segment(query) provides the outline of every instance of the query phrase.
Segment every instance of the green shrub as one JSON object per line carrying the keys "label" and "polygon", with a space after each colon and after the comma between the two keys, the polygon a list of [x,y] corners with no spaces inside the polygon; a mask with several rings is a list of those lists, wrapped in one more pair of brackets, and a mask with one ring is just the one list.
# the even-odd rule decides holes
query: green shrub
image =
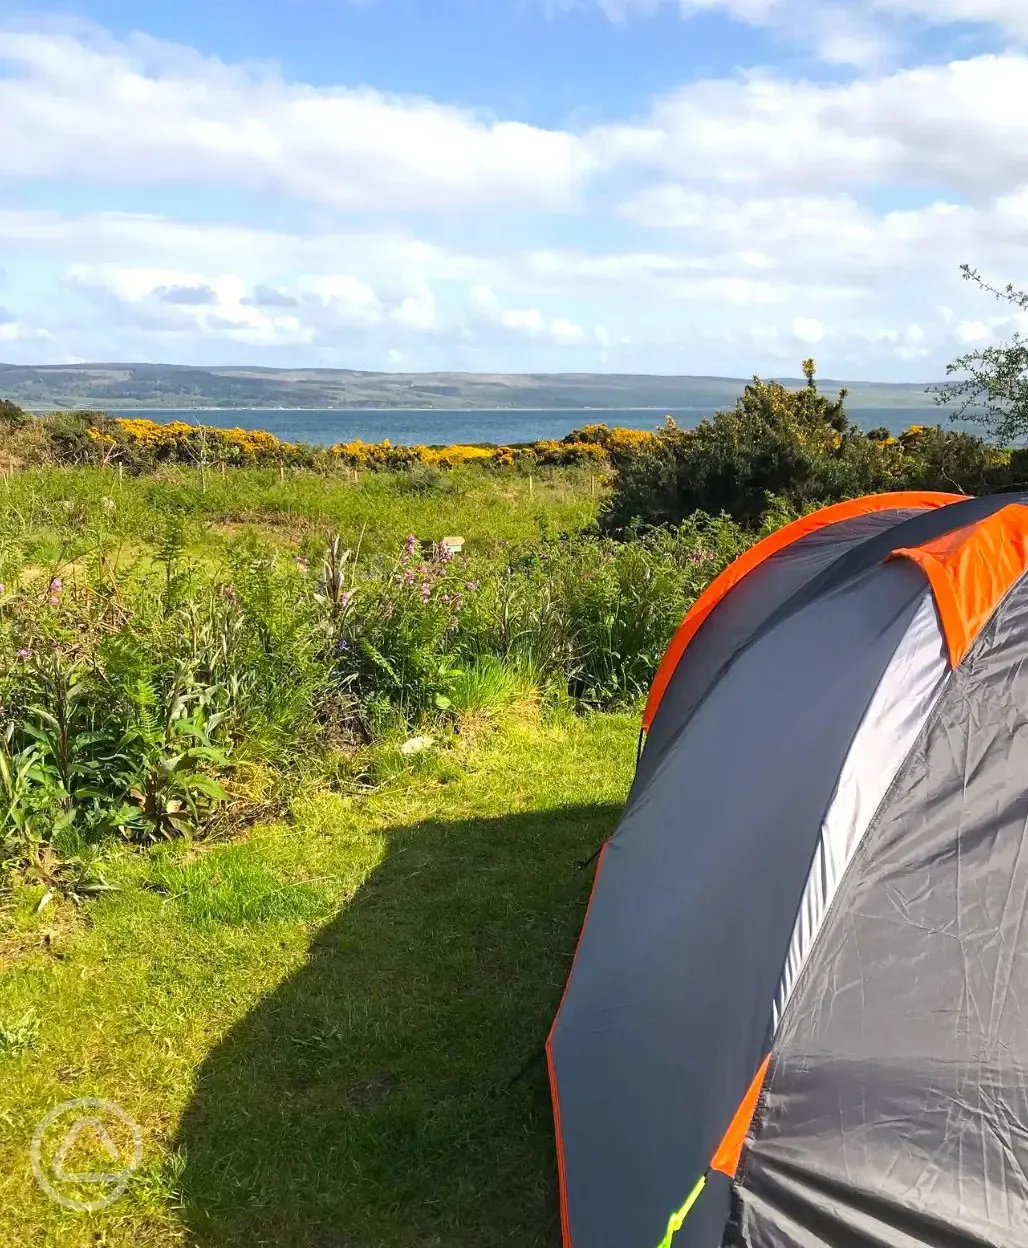
{"label": "green shrub", "polygon": [[817,392],[813,360],[804,363],[807,385],[796,392],[755,378],[731,411],[721,412],[692,430],[681,430],[671,421],[651,439],[611,444],[615,485],[601,524],[609,534],[624,535],[636,525],[653,526],[675,525],[695,512],[726,514],[750,530],[758,525],[770,494],[799,511],[863,494],[904,489],[928,489],[976,495],[1012,487],[1019,477],[1009,455],[966,433],[914,426],[898,440],[879,428],[865,435],[850,423],[845,411],[845,390],[833,401]]}

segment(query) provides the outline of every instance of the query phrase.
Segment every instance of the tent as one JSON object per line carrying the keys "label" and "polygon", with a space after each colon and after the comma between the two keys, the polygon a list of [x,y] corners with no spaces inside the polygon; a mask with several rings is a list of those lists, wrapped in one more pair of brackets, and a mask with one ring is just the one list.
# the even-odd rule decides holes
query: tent
{"label": "tent", "polygon": [[804,517],[758,543],[713,582],[688,613],[660,666],[643,716],[645,740],[623,817],[602,851],[566,989],[547,1042],[565,1248],[873,1248],[1014,1248],[1028,1243],[1028,494],[977,498],[917,492],[859,498]]}

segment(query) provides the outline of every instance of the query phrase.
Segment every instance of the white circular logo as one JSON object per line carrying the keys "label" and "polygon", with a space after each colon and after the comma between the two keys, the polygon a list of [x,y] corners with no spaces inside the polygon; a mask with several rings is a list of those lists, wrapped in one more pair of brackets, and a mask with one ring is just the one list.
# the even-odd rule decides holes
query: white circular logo
{"label": "white circular logo", "polygon": [[[78,1098],[56,1106],[39,1123],[32,1138],[30,1154],[33,1173],[42,1190],[58,1204],[75,1211],[92,1212],[108,1207],[123,1194],[133,1173],[141,1165],[143,1151],[142,1132],[138,1124],[116,1103],[100,1098]],[[87,1148],[92,1155],[100,1155],[110,1160],[111,1169],[79,1171],[70,1168],[74,1149],[84,1153]],[[44,1161],[44,1139],[56,1123],[69,1118],[55,1149],[51,1150],[48,1140]],[[99,1194],[94,1199],[82,1199],[90,1188]]]}

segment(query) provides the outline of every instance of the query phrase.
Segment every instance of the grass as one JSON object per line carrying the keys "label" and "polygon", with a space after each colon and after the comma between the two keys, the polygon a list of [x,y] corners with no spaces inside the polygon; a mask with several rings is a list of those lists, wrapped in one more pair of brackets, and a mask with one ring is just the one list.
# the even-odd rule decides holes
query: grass
{"label": "grass", "polygon": [[[181,843],[113,859],[106,876],[119,890],[80,908],[58,901],[36,913],[40,889],[22,885],[10,895],[0,927],[0,1054],[0,1241],[35,1248],[60,1246],[350,1248],[548,1248],[558,1242],[550,1105],[543,1071],[538,1065],[511,1086],[509,1081],[541,1044],[560,997],[591,877],[574,867],[612,831],[630,779],[637,729],[634,716],[540,717],[516,708],[454,741],[408,756],[395,743],[376,746],[352,765],[343,791],[309,793],[286,821],[259,825],[246,839],[206,847]],[[143,1129],[143,1163],[123,1197],[102,1212],[74,1213],[48,1200],[32,1179],[28,1147],[34,1128],[52,1106],[81,1095],[110,1098]]]}
{"label": "grass", "polygon": [[436,484],[419,489],[410,473],[396,472],[321,475],[301,470],[231,468],[202,475],[194,467],[169,467],[151,475],[121,477],[115,468],[33,468],[0,479],[0,539],[15,540],[26,562],[46,565],[79,555],[119,537],[130,544],[159,541],[170,516],[181,516],[193,545],[201,550],[246,526],[258,526],[287,542],[298,542],[311,533],[337,532],[345,543],[370,553],[395,551],[409,533],[434,540],[450,534],[465,536],[471,551],[489,550],[502,542],[516,543],[538,537],[541,526],[569,532],[581,530],[595,518],[600,497],[596,475],[587,469],[547,469],[530,478],[520,473],[460,469],[437,475]]}

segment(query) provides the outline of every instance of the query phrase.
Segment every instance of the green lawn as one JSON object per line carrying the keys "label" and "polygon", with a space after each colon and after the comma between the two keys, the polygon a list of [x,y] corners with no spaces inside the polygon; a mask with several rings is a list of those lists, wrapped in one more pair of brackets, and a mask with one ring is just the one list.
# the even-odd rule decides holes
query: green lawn
{"label": "green lawn", "polygon": [[[544,1069],[538,1063],[510,1087],[510,1079],[543,1042],[563,987],[592,876],[575,868],[612,830],[630,780],[638,726],[634,716],[541,721],[528,713],[410,760],[384,745],[367,760],[375,787],[309,794],[287,821],[255,828],[246,838],[221,845],[174,845],[116,858],[108,876],[121,890],[78,911],[65,902],[32,913],[40,890],[17,889],[0,918],[0,1238],[4,1244],[304,1248],[552,1247],[558,1238],[551,1119]],[[33,1130],[50,1107],[83,1095],[112,1099],[143,1127],[143,1162],[123,1197],[99,1213],[73,1213],[47,1199],[33,1179],[28,1152]]]}

